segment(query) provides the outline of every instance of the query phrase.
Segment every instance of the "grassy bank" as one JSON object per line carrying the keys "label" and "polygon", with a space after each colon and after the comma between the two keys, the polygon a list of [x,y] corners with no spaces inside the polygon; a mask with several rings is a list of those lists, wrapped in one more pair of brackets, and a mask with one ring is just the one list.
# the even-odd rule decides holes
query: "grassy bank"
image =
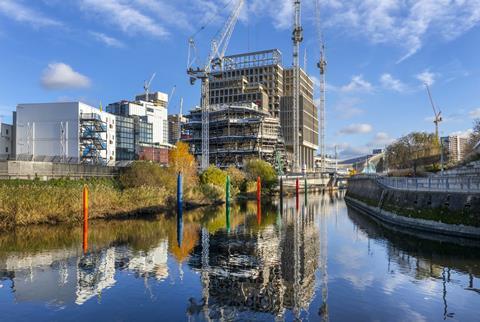
{"label": "grassy bank", "polygon": [[136,162],[130,167],[124,170],[118,178],[81,180],[57,179],[47,181],[31,180],[0,180],[0,229],[37,224],[75,223],[83,221],[82,208],[82,189],[85,184],[89,189],[89,215],[90,219],[105,218],[120,218],[136,214],[166,213],[175,210],[177,173],[182,172],[184,179],[183,194],[186,209],[196,205],[210,205],[225,201],[225,185],[227,174],[231,179],[231,187],[232,197],[240,193],[248,193],[254,187],[257,176],[263,177],[262,186],[263,191],[267,191],[276,184],[276,172],[264,161],[254,160],[249,163],[245,172],[233,168],[223,171],[213,166],[199,174],[192,156],[180,145],[171,157],[171,167],[162,167],[157,164],[146,162]]}

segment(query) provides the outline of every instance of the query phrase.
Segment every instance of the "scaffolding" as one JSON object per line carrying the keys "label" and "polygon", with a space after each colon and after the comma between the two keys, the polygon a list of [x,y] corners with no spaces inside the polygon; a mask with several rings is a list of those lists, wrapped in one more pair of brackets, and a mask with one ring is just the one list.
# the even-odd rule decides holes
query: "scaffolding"
{"label": "scaffolding", "polygon": [[100,115],[95,113],[82,113],[80,116],[80,161],[84,164],[97,164],[106,165],[107,163],[106,151],[107,147],[107,140],[101,135],[107,132],[107,124],[102,120]]}
{"label": "scaffolding", "polygon": [[[231,166],[242,168],[247,161],[251,159],[261,159],[275,165],[277,155],[285,156],[285,149],[283,140],[280,134],[280,124],[278,119],[271,117],[268,111],[259,108],[254,104],[246,104],[244,105],[212,105],[210,108],[209,147],[210,163],[216,164],[219,168],[227,168]],[[185,127],[190,131],[191,137],[187,140],[192,147],[192,151],[197,158],[201,155],[201,109],[199,108],[191,111],[187,118],[189,119]]]}

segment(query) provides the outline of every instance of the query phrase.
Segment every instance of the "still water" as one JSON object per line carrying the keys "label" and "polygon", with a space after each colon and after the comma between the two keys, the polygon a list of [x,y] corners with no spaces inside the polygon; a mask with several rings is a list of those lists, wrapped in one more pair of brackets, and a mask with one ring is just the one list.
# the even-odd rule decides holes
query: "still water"
{"label": "still water", "polygon": [[81,227],[39,227],[21,228],[9,234],[0,234],[0,321],[231,321],[270,321],[274,320],[337,321],[480,321],[480,244],[467,240],[450,241],[428,236],[417,237],[410,232],[392,230],[347,207],[341,194],[328,195],[310,195],[306,205],[302,197],[298,212],[294,200],[284,200],[283,204],[262,205],[260,214],[255,202],[232,205],[228,223],[224,207],[186,212],[178,225],[174,215],[146,220],[94,221],[90,223],[89,252],[84,255],[82,251]]}

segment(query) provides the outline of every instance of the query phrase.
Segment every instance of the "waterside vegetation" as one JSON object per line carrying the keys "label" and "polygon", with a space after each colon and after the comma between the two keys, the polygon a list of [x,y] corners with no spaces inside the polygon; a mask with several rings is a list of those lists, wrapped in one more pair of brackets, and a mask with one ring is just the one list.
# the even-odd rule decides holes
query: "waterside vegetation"
{"label": "waterside vegetation", "polygon": [[176,178],[180,171],[185,181],[183,186],[185,207],[191,208],[222,203],[225,199],[225,184],[227,174],[231,179],[231,192],[234,197],[241,193],[248,193],[255,185],[253,180],[257,175],[267,178],[264,182],[267,194],[272,185],[273,179],[277,177],[272,166],[265,162],[256,160],[249,162],[244,172],[232,167],[224,171],[212,165],[202,173],[198,173],[194,158],[189,152],[186,143],[178,143],[169,156],[170,166],[164,167],[154,163],[142,161],[135,162],[116,178],[80,180],[58,179],[48,181],[32,180],[0,180],[0,229],[8,229],[13,227],[47,223],[52,224],[82,222],[82,187],[88,185],[90,214],[90,219],[107,218],[122,218],[126,216],[165,213],[171,213],[175,210],[176,188]]}

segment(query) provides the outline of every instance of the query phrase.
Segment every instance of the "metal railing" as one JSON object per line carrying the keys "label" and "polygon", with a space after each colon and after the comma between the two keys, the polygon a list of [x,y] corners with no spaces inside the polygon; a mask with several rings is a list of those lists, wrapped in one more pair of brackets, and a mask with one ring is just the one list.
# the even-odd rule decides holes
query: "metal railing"
{"label": "metal railing", "polygon": [[476,176],[431,176],[433,177],[421,178],[386,177],[378,177],[377,180],[380,184],[396,189],[419,191],[430,191],[463,192],[469,192],[480,193],[480,177]]}

